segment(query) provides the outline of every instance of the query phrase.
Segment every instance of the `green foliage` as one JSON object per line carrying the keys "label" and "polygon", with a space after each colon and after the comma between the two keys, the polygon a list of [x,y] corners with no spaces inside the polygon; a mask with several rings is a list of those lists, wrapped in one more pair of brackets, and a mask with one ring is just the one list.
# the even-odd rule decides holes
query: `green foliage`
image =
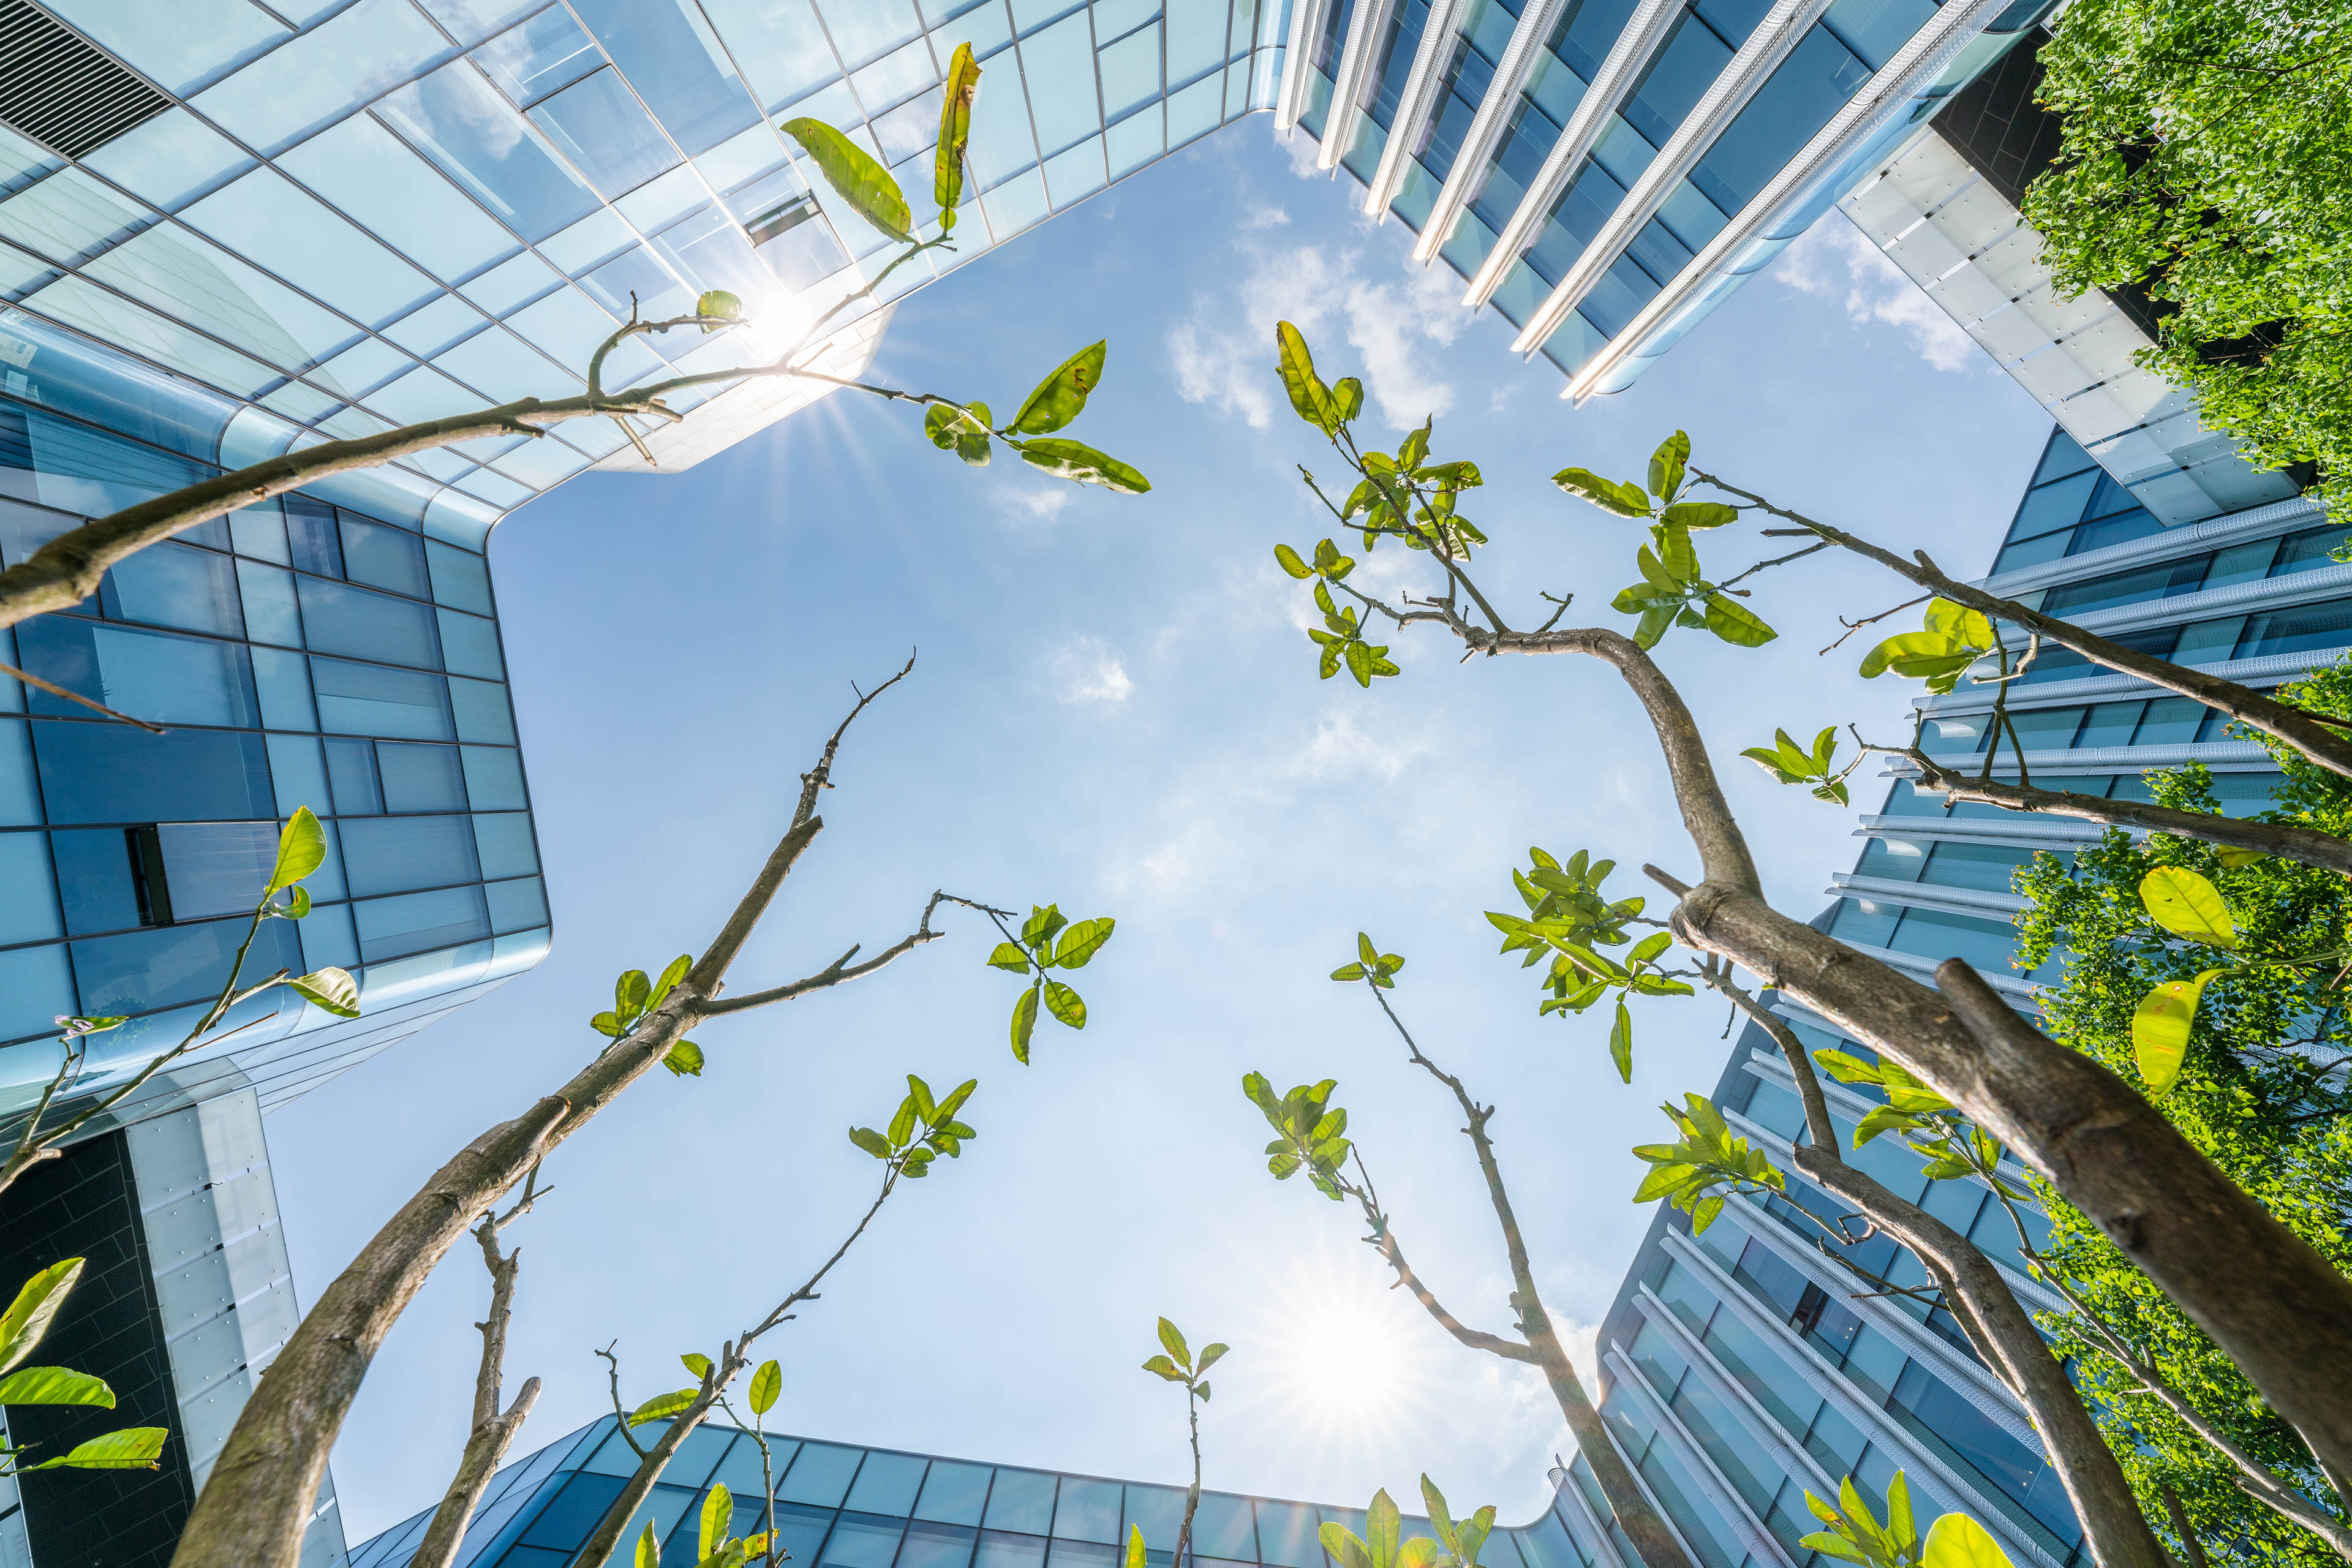
{"label": "green foliage", "polygon": [[782,1384],[780,1363],[772,1359],[760,1364],[750,1382],[747,1397],[749,1405],[756,1416],[762,1415],[772,1407],[780,1395]]}
{"label": "green foliage", "polygon": [[1835,1560],[1877,1568],[2012,1568],[2011,1561],[1989,1533],[1970,1517],[1958,1513],[1945,1514],[1933,1522],[1923,1543],[1916,1528],[1906,1479],[1899,1470],[1888,1484],[1888,1519],[1881,1522],[1849,1475],[1841,1481],[1839,1504],[1833,1506],[1807,1491],[1807,1507],[1830,1529],[1802,1537],[1800,1543]]}
{"label": "green foliage", "polygon": [[[82,1271],[85,1260],[76,1258],[54,1264],[27,1279],[0,1319],[0,1405],[57,1405],[113,1408],[117,1401],[111,1388],[100,1378],[67,1368],[20,1365],[47,1333]],[[25,1458],[37,1445],[10,1443],[0,1425],[0,1479],[49,1468],[111,1469],[156,1468],[167,1431],[160,1427],[125,1427],[86,1441],[63,1455],[29,1464]]]}
{"label": "green foliage", "polygon": [[1319,649],[1318,677],[1329,679],[1344,665],[1360,685],[1368,688],[1373,677],[1397,676],[1400,668],[1388,658],[1388,645],[1371,645],[1364,638],[1357,607],[1336,604],[1329,586],[1341,582],[1356,568],[1356,559],[1340,553],[1333,541],[1326,537],[1317,544],[1311,563],[1286,543],[1274,548],[1277,564],[1290,576],[1301,580],[1314,579],[1313,597],[1325,621],[1323,629],[1309,628],[1306,634]]}
{"label": "green foliage", "polygon": [[1221,1342],[1203,1346],[1196,1364],[1183,1335],[1170,1320],[1163,1316],[1158,1320],[1158,1339],[1164,1349],[1141,1363],[1141,1369],[1158,1375],[1165,1381],[1184,1385],[1193,1397],[1206,1403],[1211,1397],[1211,1386],[1203,1380],[1208,1370],[1231,1349]]}
{"label": "green foliage", "polygon": [[1785,1194],[1785,1179],[1747,1140],[1731,1132],[1717,1107],[1704,1096],[1685,1092],[1684,1110],[1666,1103],[1660,1108],[1682,1135],[1676,1142],[1634,1146],[1632,1152],[1653,1166],[1633,1197],[1637,1205],[1666,1197],[1674,1207],[1692,1215],[1694,1232],[1703,1233],[1721,1212],[1727,1194],[1759,1192]]}
{"label": "green foliage", "polygon": [[1754,761],[1783,784],[1810,784],[1814,798],[1846,807],[1851,803],[1845,781],[1867,753],[1859,753],[1842,769],[1832,766],[1838,746],[1835,725],[1822,728],[1810,751],[1799,745],[1785,730],[1775,730],[1775,746],[1745,748],[1740,754]]}
{"label": "green foliage", "polygon": [[[2306,960],[2352,945],[2352,885],[2338,875],[2276,858],[2227,864],[2211,845],[2159,834],[2138,843],[2117,830],[2065,862],[2043,856],[2020,875],[2023,961],[2037,964],[2063,947],[2068,957],[2063,981],[2040,994],[2046,1032],[2155,1092],[2133,1026],[2150,990],[2168,983],[2192,984],[2215,965],[2214,944],[2177,935],[2141,893],[2153,871],[2191,871],[2220,896],[2233,942],[2228,980],[2203,988],[2158,1109],[2225,1173],[2339,1268],[2352,1273],[2352,1227],[2342,1195],[2352,1189],[2352,1098],[2337,1063],[2352,1052],[2352,1022],[2336,988],[2341,959],[2315,965]],[[2042,1251],[2094,1313],[2235,1441],[2312,1498],[2331,1495],[2299,1440],[2230,1362],[2084,1215],[2046,1188],[2041,1195],[2053,1229]],[[2070,1315],[2043,1318],[2151,1518],[2164,1518],[2157,1486],[2169,1483],[2216,1563],[2318,1565],[2341,1560],[2315,1539],[2247,1499],[2231,1468],[2105,1355],[2091,1331]],[[2267,741],[2285,779],[2265,819],[2352,836],[2352,784]],[[2352,716],[2352,668],[2338,665],[2281,690],[2281,699],[2324,715]],[[2155,799],[2179,810],[2218,810],[2204,768],[2148,774]]]}
{"label": "green foliage", "polygon": [[826,183],[859,217],[889,237],[906,244],[914,241],[909,209],[901,189],[888,172],[852,139],[832,126],[807,116],[784,121],[779,129],[793,138],[816,164]]}
{"label": "green foliage", "polygon": [[957,1119],[957,1113],[976,1089],[977,1079],[967,1080],[943,1099],[935,1100],[928,1083],[911,1073],[908,1077],[908,1091],[884,1131],[853,1126],[848,1135],[855,1145],[891,1168],[895,1173],[915,1178],[925,1177],[937,1155],[960,1158],[962,1143],[977,1136],[974,1130]]}
{"label": "green foliage", "polygon": [[925,415],[925,432],[939,449],[955,451],[969,466],[988,467],[991,458],[990,429],[993,416],[988,405],[976,400],[966,405],[942,402],[930,405]]}
{"label": "green foliage", "polygon": [[2000,1171],[2001,1145],[1966,1120],[1950,1102],[1892,1061],[1870,1062],[1840,1050],[1825,1049],[1813,1053],[1821,1068],[1842,1083],[1868,1083],[1881,1089],[1886,1102],[1874,1107],[1857,1124],[1854,1136],[1857,1150],[1887,1131],[1899,1132],[1911,1151],[1929,1160],[1921,1173],[1936,1181],[1979,1176],[2008,1198],[2027,1202],[2033,1195]]}
{"label": "green foliage", "polygon": [[1013,1004],[1010,1032],[1013,1056],[1026,1066],[1040,1007],[1066,1026],[1083,1030],[1088,1018],[1086,1005],[1072,986],[1047,977],[1046,971],[1057,968],[1066,972],[1084,967],[1111,938],[1117,921],[1108,916],[1070,923],[1054,905],[1036,907],[1022,928],[1017,941],[1001,941],[985,962],[990,965],[1031,977],[1031,984]]}
{"label": "green foliage", "polygon": [[1491,1529],[1495,1510],[1491,1504],[1480,1509],[1474,1518],[1457,1524],[1448,1514],[1444,1497],[1424,1474],[1421,1480],[1438,1539],[1421,1537],[1402,1541],[1402,1514],[1384,1489],[1377,1492],[1366,1512],[1367,1534],[1360,1538],[1339,1521],[1324,1522],[1318,1534],[1322,1546],[1339,1568],[1476,1568],[1477,1554]]}
{"label": "green foliage", "polygon": [[2352,7],[2346,0],[2092,0],[2067,7],[2040,53],[2039,98],[2061,117],[2058,161],[2026,193],[2024,216],[2044,236],[2041,254],[2062,294],[2143,284],[2162,314],[2158,342],[2140,362],[2198,396],[2201,421],[2236,435],[2261,467],[2316,460],[2322,496],[2337,501],[2352,489],[2352,290],[2347,290],[2347,211],[2352,196]]}
{"label": "green foliage", "polygon": [[682,954],[665,968],[657,979],[649,979],[644,971],[633,969],[623,972],[614,982],[614,1008],[593,1016],[590,1026],[615,1042],[628,1037],[654,1009],[657,1008],[692,968],[692,955]]}
{"label": "green foliage", "polygon": [[1990,621],[1980,613],[1941,598],[1931,599],[1925,615],[1923,631],[1889,637],[1868,651],[1858,670],[1864,678],[1874,679],[1890,669],[1900,677],[1925,679],[1928,692],[1941,695],[1954,690],[1962,674],[1979,659],[1999,650],[2000,642]]}
{"label": "green foliage", "polygon": [[705,321],[702,331],[706,334],[743,320],[741,299],[729,290],[714,289],[705,291],[698,297],[694,314]]}
{"label": "green foliage", "polygon": [[306,879],[324,862],[327,843],[321,824],[308,806],[299,806],[282,829],[277,858],[264,894],[273,894]]}
{"label": "green foliage", "polygon": [[1346,964],[1333,971],[1328,978],[1336,982],[1349,983],[1365,981],[1381,989],[1393,988],[1395,975],[1405,963],[1401,955],[1381,953],[1367,934],[1360,931],[1358,938],[1359,962]]}
{"label": "green foliage", "polygon": [[1631,1081],[1633,1024],[1626,999],[1633,995],[1691,995],[1693,986],[1657,962],[1673,947],[1671,934],[1658,931],[1635,942],[1621,962],[1597,950],[1629,942],[1627,924],[1640,915],[1646,902],[1641,896],[1608,902],[1599,889],[1616,865],[1612,860],[1591,861],[1587,851],[1578,851],[1563,865],[1540,847],[1529,848],[1530,870],[1512,873],[1514,885],[1529,910],[1526,918],[1489,910],[1486,918],[1504,934],[1500,952],[1523,952],[1523,969],[1549,955],[1551,963],[1543,984],[1551,994],[1538,1005],[1538,1016],[1580,1014],[1613,993],[1617,998],[1610,1039],[1611,1056],[1623,1082]]}
{"label": "green foliage", "polygon": [[1349,1119],[1344,1109],[1327,1104],[1337,1084],[1334,1079],[1296,1087],[1277,1099],[1265,1076],[1252,1071],[1243,1080],[1243,1092],[1260,1110],[1278,1135],[1265,1148],[1270,1173],[1284,1181],[1305,1169],[1317,1190],[1334,1201],[1342,1201],[1349,1190],[1343,1169],[1353,1145],[1344,1135]]}
{"label": "green foliage", "polygon": [[965,175],[965,157],[973,103],[982,73],[968,41],[958,45],[951,58],[944,86],[940,124],[936,144],[934,196],[942,237],[954,227]]}
{"label": "green foliage", "polygon": [[1611,607],[1638,617],[1633,639],[1644,649],[1654,647],[1673,626],[1706,630],[1736,646],[1755,647],[1775,639],[1777,632],[1738,602],[1748,593],[1706,578],[1691,537],[1692,530],[1716,527],[1736,520],[1738,509],[1723,503],[1682,501],[1691,446],[1686,433],[1677,430],[1658,447],[1649,462],[1646,486],[1605,479],[1584,468],[1571,467],[1552,476],[1555,486],[1619,517],[1649,521],[1652,543],[1636,550],[1641,580],[1618,592]]}

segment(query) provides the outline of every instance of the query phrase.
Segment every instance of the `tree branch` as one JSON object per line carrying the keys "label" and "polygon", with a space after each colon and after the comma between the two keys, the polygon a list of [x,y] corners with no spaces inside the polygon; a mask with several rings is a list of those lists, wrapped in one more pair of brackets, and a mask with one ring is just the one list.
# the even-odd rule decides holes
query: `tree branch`
{"label": "tree branch", "polygon": [[961,905],[1001,917],[1011,914],[940,890],[930,896],[916,930],[877,956],[853,965],[849,961],[859,949],[855,946],[815,974],[778,987],[709,1003],[699,1009],[701,1018],[718,1017],[783,1001],[869,975],[920,945],[937,940],[946,933],[931,930],[929,923],[933,912],[943,902]]}
{"label": "tree branch", "polygon": [[2295,710],[2241,684],[2134,650],[2069,623],[1948,577],[1921,551],[1913,562],[1845,531],[1775,505],[1754,494],[1694,468],[1693,477],[1880,564],[1942,597],[2006,621],[2071,649],[2095,663],[2189,697],[2278,738],[2328,771],[2352,777],[2352,738],[2338,735]]}
{"label": "tree branch", "polygon": [[[483,1348],[477,1378],[472,1427],[457,1469],[412,1561],[412,1568],[450,1568],[484,1490],[541,1393],[540,1378],[530,1377],[503,1413],[499,1408],[500,1384],[520,1249],[501,1257],[497,1239],[502,1221],[487,1212],[474,1230],[493,1283],[490,1308],[486,1321],[476,1325],[483,1334]],[[520,1204],[507,1222],[527,1210]]]}

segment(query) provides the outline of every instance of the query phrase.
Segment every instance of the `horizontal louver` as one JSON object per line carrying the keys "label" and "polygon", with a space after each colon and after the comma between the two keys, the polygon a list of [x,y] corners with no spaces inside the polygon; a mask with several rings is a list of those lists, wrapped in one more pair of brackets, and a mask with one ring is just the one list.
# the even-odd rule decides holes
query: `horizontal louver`
{"label": "horizontal louver", "polygon": [[27,0],[0,0],[0,121],[65,156],[78,158],[169,108],[171,100]]}

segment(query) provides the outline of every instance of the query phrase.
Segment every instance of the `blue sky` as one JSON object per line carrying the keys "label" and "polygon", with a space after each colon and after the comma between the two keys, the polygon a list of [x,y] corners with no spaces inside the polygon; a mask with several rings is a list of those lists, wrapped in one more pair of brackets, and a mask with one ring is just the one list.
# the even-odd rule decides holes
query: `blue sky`
{"label": "blue sky", "polygon": [[[1426,628],[1394,643],[1404,675],[1370,691],[1316,679],[1300,594],[1269,552],[1323,534],[1293,466],[1338,467],[1285,405],[1272,370],[1271,321],[1299,321],[1328,375],[1364,374],[1375,427],[1437,416],[1435,452],[1478,460],[1489,481],[1464,508],[1494,539],[1480,581],[1522,623],[1548,590],[1604,626],[1640,535],[1547,483],[1570,462],[1635,478],[1659,437],[1685,426],[1702,466],[1960,572],[1984,569],[2049,427],[2039,409],[1833,214],[1627,393],[1571,409],[1550,366],[1518,363],[1498,318],[1466,319],[1451,273],[1408,270],[1409,235],[1361,218],[1351,182],[1305,178],[1257,116],[985,257],[901,305],[874,374],[1006,409],[1075,348],[1109,339],[1106,381],[1075,434],[1147,471],[1148,498],[1077,489],[1004,461],[976,473],[930,447],[906,410],[842,395],[681,475],[580,479],[502,524],[490,551],[557,932],[551,957],[488,998],[276,1114],[270,1136],[299,1288],[307,1301],[448,1152],[562,1080],[602,1043],[586,1026],[619,971],[700,948],[774,840],[806,763],[851,697],[920,647],[918,669],[851,733],[818,841],[735,972],[737,990],[793,978],[905,931],[932,889],[1120,922],[1079,984],[1094,1016],[1082,1035],[1045,1024],[1025,1069],[1004,1039],[1017,981],[982,965],[995,933],[956,913],[947,940],[858,984],[706,1027],[700,1079],[648,1079],[549,1163],[556,1194],[509,1234],[524,1253],[508,1377],[547,1382],[520,1455],[605,1408],[601,1346],[617,1338],[632,1401],[686,1381],[675,1356],[733,1334],[809,1271],[864,1207],[877,1167],[843,1133],[889,1114],[911,1070],[941,1086],[977,1076],[967,1157],[895,1199],[824,1296],[767,1342],[784,1364],[783,1431],[1150,1480],[1185,1479],[1181,1394],[1139,1372],[1158,1314],[1232,1346],[1202,1427],[1210,1486],[1351,1504],[1430,1472],[1457,1505],[1531,1516],[1565,1433],[1538,1378],[1456,1347],[1388,1283],[1349,1212],[1264,1172],[1265,1129],[1237,1080],[1333,1078],[1402,1239],[1458,1315],[1503,1329],[1507,1274],[1456,1111],[1388,1037],[1368,997],[1326,980],[1361,928],[1409,959],[1395,999],[1428,1050],[1502,1108],[1493,1125],[1551,1310],[1589,1342],[1649,1216],[1628,1203],[1663,1096],[1712,1085],[1727,1053],[1714,1001],[1653,999],[1639,1009],[1634,1085],[1609,1068],[1605,1016],[1538,1020],[1533,979],[1497,954],[1483,910],[1516,907],[1507,874],[1530,845],[1695,870],[1644,721],[1605,668],[1585,659],[1474,661]],[[1819,557],[1762,578],[1751,605],[1783,635],[1755,652],[1676,632],[1660,652],[1699,714],[1777,902],[1808,915],[1854,854],[1853,816],[1771,784],[1738,749],[1850,719],[1891,731],[1906,694],[1858,680],[1833,622],[1909,596],[1861,563]],[[436,1500],[463,1442],[487,1280],[469,1247],[452,1254],[383,1347],[335,1456],[353,1543]],[[1718,573],[1769,554],[1745,525],[1706,542]],[[1384,550],[1369,581],[1418,583]]]}

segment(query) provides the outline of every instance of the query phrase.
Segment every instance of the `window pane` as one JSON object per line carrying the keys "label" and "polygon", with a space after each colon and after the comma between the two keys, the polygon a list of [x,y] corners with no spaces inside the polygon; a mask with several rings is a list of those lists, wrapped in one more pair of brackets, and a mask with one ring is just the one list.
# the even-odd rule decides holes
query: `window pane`
{"label": "window pane", "polygon": [[1047,1532],[1052,1520],[1055,1478],[1050,1474],[999,1468],[990,1499],[985,1523],[992,1529],[1042,1536]]}
{"label": "window pane", "polygon": [[1325,1559],[1318,1540],[1318,1522],[1312,1509],[1297,1504],[1260,1501],[1256,1506],[1260,1554],[1263,1561],[1278,1568],[1323,1568]]}
{"label": "window pane", "polygon": [[459,816],[358,818],[341,823],[346,874],[352,894],[360,897],[438,887],[477,879],[478,873],[469,817]]}
{"label": "window pane", "polygon": [[311,665],[321,729],[331,732],[401,739],[449,740],[454,738],[440,677],[329,658],[312,658]]}
{"label": "window pane", "polygon": [[357,902],[352,907],[363,962],[370,963],[485,938],[490,935],[486,906],[478,885]]}
{"label": "window pane", "polygon": [[470,806],[477,811],[521,810],[527,805],[518,753],[510,748],[467,746],[461,748],[461,757]]}
{"label": "window pane", "polygon": [[519,105],[527,105],[596,68],[604,61],[593,42],[563,5],[551,5],[518,26],[478,49],[474,57],[501,89]]}
{"label": "window pane", "polygon": [[407,531],[370,522],[346,513],[341,516],[341,533],[347,577],[352,581],[420,599],[430,598],[422,541]]}
{"label": "window pane", "polygon": [[432,279],[273,169],[264,165],[184,211],[183,219],[216,240],[256,259],[267,258],[272,271],[369,327],[382,325],[404,316],[439,291]]}
{"label": "window pane", "polygon": [[297,579],[310,647],[319,651],[425,668],[436,668],[439,662],[432,610],[425,605],[303,575]]}
{"label": "window pane", "polygon": [[[474,822],[478,856],[484,876],[496,879],[536,873],[540,868],[528,813],[507,813],[476,816]],[[789,1463],[788,1455],[779,1455],[774,1462],[780,1467]]]}
{"label": "window pane", "polygon": [[[830,1507],[838,1507],[863,1457],[865,1450],[819,1443],[805,1444],[778,1489],[778,1497],[783,1500]],[[468,747],[467,753],[469,787],[474,783],[473,762],[477,755],[498,755]],[[474,802],[478,808],[484,804],[478,794]]]}
{"label": "window pane", "polygon": [[839,1517],[820,1561],[820,1568],[890,1568],[906,1521],[901,1518],[845,1510]]}
{"label": "window pane", "polygon": [[279,830],[276,822],[163,824],[158,830],[173,918],[179,921],[247,912],[258,901],[275,867]]}
{"label": "window pane", "polygon": [[345,575],[336,514],[331,507],[305,496],[289,495],[284,498],[284,516],[292,565],[297,571],[338,580]]}
{"label": "window pane", "polygon": [[1204,1493],[1200,1500],[1194,1521],[1194,1542],[1201,1554],[1235,1560],[1255,1560],[1256,1556],[1255,1532],[1248,1499],[1226,1494]]}
{"label": "window pane", "polygon": [[45,836],[38,833],[0,834],[0,943],[13,944],[51,939],[64,934],[55,893],[50,856]]}
{"label": "window pane", "polygon": [[918,1519],[957,1524],[976,1525],[980,1522],[992,1473],[989,1467],[942,1460],[932,1461],[913,1516]]}
{"label": "window pane", "polygon": [[[230,920],[161,928],[74,942],[70,950],[85,1013],[125,1014],[215,998],[226,983],[247,928],[246,921]],[[283,969],[299,969],[300,957],[293,921],[268,921],[256,932],[242,974],[247,980]]]}
{"label": "window pane", "polygon": [[376,110],[417,150],[524,238],[536,242],[597,209],[597,197],[555,153],[546,140],[496,92],[470,63],[457,60],[380,101]]}
{"label": "window pane", "polygon": [[363,740],[329,739],[324,742],[327,764],[331,782],[335,814],[341,816],[381,815],[383,805],[373,743]]}
{"label": "window pane", "polygon": [[1043,1568],[1045,1542],[1044,1537],[992,1530],[982,1530],[971,1568]]}
{"label": "window pane", "polygon": [[608,67],[554,95],[529,111],[529,119],[540,127],[601,195],[611,200],[677,163],[677,152],[614,70]]}
{"label": "window pane", "polygon": [[278,152],[311,130],[331,123],[379,91],[406,79],[450,46],[406,0],[361,0],[357,5],[275,49],[194,100],[194,106],[246,143],[267,154]]}
{"label": "window pane", "polygon": [[435,541],[427,541],[426,547],[434,598],[439,603],[484,616],[494,614],[486,562],[482,556]]}
{"label": "window pane", "polygon": [[232,563],[226,557],[174,542],[165,542],[142,551],[117,564],[108,574],[101,596],[109,616],[234,637],[244,636]]}
{"label": "window pane", "polygon": [[[56,872],[63,892],[64,932],[78,935],[134,929],[150,922],[143,919],[132,844],[123,828],[112,827],[57,833],[51,836]],[[39,835],[11,835],[7,842],[37,841]]]}
{"label": "window pane", "polygon": [[[247,649],[237,645],[60,616],[44,616],[17,626],[17,658],[28,671],[134,717],[166,725],[249,726],[257,722]],[[79,718],[89,716],[88,709],[36,689],[28,694],[31,711]]]}
{"label": "window pane", "polygon": [[972,1555],[976,1531],[969,1526],[928,1522],[919,1520],[909,1525],[897,1561],[897,1568],[966,1568]]}
{"label": "window pane", "polygon": [[860,1471],[844,1507],[863,1512],[890,1514],[903,1517],[911,1513],[917,1492],[921,1483],[926,1461],[917,1457],[873,1451]]}
{"label": "window pane", "polygon": [[628,79],[656,115],[688,153],[698,153],[759,120],[758,111],[706,22],[678,0],[578,0],[577,10],[615,58],[627,62]]}
{"label": "window pane", "polygon": [[[490,883],[484,887],[493,933],[500,935],[549,924],[549,917],[542,882],[535,877]],[[756,1498],[758,1488],[755,1473],[751,1495]]]}
{"label": "window pane", "polygon": [[[374,747],[382,786],[383,809],[394,814],[438,811],[460,811],[467,808],[458,752],[454,747],[384,742]],[[330,745],[362,745],[366,742],[330,742]]]}

